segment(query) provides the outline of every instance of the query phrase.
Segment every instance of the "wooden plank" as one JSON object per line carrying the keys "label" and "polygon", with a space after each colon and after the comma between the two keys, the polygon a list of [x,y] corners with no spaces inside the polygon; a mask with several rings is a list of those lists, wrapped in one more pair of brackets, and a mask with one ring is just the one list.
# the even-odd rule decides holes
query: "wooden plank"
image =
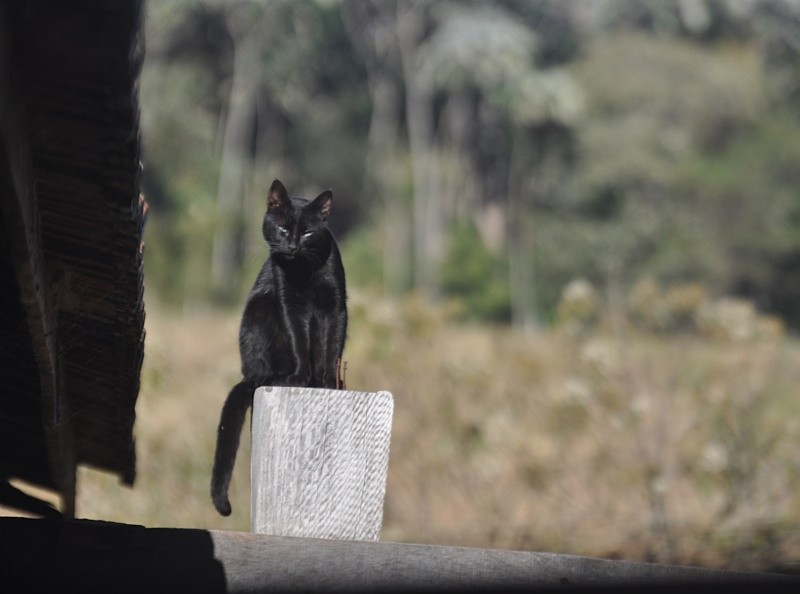
{"label": "wooden plank", "polygon": [[800,592],[800,575],[721,570],[698,567],[653,564],[534,552],[397,543],[280,537],[240,532],[145,527],[105,522],[40,520],[24,518],[0,518],[0,585],[18,584],[28,591],[129,592],[185,591],[197,594],[225,592],[527,592],[559,591],[684,592]]}
{"label": "wooden plank", "polygon": [[[536,552],[383,542],[323,540],[248,535],[254,537],[211,531],[216,558],[222,561],[227,587],[234,592],[255,591],[259,589],[298,592],[515,592],[604,588],[615,591],[659,591],[668,587],[681,592],[691,591],[690,586],[702,586],[702,591],[741,592],[771,593],[781,586],[787,592],[800,592],[800,577],[789,578],[772,574],[727,571],[685,566],[673,566]],[[246,556],[239,547],[247,549]]]}
{"label": "wooden plank", "polygon": [[251,483],[251,530],[256,533],[283,536],[360,540],[379,540],[382,523],[394,398],[389,392],[362,392],[315,388],[263,387],[257,390],[254,397],[252,420]]}
{"label": "wooden plank", "polygon": [[13,262],[20,291],[20,301],[26,313],[26,319],[39,371],[41,408],[50,462],[49,474],[58,485],[62,511],[68,517],[74,516],[75,496],[75,463],[69,422],[63,407],[62,371],[60,365],[57,319],[57,284],[44,259],[40,211],[34,185],[25,94],[21,85],[12,25],[5,6],[0,6],[0,206],[9,244],[9,258]]}

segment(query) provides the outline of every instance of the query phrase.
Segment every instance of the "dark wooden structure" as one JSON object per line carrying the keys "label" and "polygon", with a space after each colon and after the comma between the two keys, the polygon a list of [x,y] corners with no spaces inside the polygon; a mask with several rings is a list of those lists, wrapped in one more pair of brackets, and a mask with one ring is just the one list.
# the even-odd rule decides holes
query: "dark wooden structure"
{"label": "dark wooden structure", "polygon": [[139,192],[140,142],[137,85],[143,54],[140,0],[0,0],[0,290],[2,294],[0,367],[0,504],[50,515],[54,514],[7,483],[15,477],[58,494],[64,516],[74,516],[76,466],[83,463],[118,475],[125,484],[133,484],[136,471],[133,430],[144,339],[142,236],[146,205]]}

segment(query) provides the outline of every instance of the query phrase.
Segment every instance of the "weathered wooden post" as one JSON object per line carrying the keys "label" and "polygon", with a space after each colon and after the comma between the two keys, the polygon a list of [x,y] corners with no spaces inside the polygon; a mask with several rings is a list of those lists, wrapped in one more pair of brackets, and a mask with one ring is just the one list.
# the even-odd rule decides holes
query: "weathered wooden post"
{"label": "weathered wooden post", "polygon": [[252,413],[251,486],[251,531],[260,534],[351,540],[379,540],[382,523],[394,398],[389,392],[362,392],[327,389],[284,387],[261,387],[255,391]]}

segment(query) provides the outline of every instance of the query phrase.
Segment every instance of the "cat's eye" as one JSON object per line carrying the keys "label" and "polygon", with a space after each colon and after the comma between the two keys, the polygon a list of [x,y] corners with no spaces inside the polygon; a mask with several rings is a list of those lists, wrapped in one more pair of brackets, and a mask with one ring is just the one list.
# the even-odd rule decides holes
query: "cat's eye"
{"label": "cat's eye", "polygon": [[313,232],[312,232],[308,231],[310,232],[305,232],[302,236],[304,239],[309,237],[313,235]]}
{"label": "cat's eye", "polygon": [[278,227],[278,233],[283,236],[287,236],[289,232],[285,227]]}

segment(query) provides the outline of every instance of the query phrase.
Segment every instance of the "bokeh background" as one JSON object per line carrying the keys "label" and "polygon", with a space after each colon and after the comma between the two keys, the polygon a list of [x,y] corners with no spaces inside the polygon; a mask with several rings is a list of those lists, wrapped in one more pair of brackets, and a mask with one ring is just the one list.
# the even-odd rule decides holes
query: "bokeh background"
{"label": "bokeh background", "polygon": [[146,349],[136,423],[138,478],[132,490],[87,467],[78,474],[78,516],[147,525],[249,530],[249,435],[245,430],[231,493],[235,513],[224,519],[211,506],[208,488],[218,413],[230,386],[239,380],[238,321],[245,296],[268,252],[259,232],[269,183],[279,177],[293,195],[313,196],[330,187],[335,195],[330,225],[340,244],[347,272],[351,321],[346,352],[348,389],[393,392],[395,407],[383,540],[519,549],[735,568],[800,570],[800,203],[800,2],[796,0],[419,0],[151,0],[146,4],[145,56],[140,89],[145,197],[151,206],[145,231]]}

